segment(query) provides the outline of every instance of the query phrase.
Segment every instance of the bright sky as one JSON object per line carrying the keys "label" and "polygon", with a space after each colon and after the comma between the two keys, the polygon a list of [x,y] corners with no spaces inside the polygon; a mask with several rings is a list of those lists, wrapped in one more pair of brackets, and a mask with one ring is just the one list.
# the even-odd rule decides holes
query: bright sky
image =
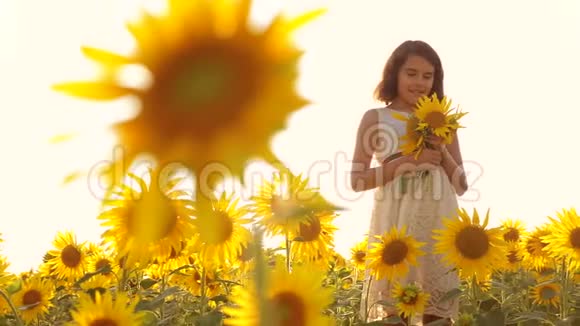
{"label": "bright sky", "polygon": [[[274,151],[295,172],[310,175],[328,199],[349,209],[337,219],[336,248],[343,254],[366,233],[370,218],[372,193],[357,194],[348,190],[347,177],[358,123],[365,110],[381,105],[372,100],[372,92],[379,79],[385,60],[397,45],[408,38],[428,41],[438,51],[445,69],[445,88],[447,95],[469,113],[463,121],[466,128],[460,132],[460,144],[472,189],[458,200],[462,207],[484,211],[490,208],[494,225],[507,216],[522,219],[531,227],[542,223],[560,209],[578,206],[579,199],[576,185],[580,184],[575,140],[580,107],[577,97],[580,66],[580,2],[573,0],[536,0],[463,2],[450,0],[430,1],[370,1],[256,0],[254,18],[263,24],[281,7],[292,13],[322,5],[330,5],[327,15],[297,34],[297,41],[307,51],[303,59],[299,90],[314,103],[292,117],[287,130],[273,140]],[[65,174],[110,158],[113,136],[104,131],[108,125],[130,111],[128,102],[110,104],[79,101],[51,92],[50,83],[90,76],[94,70],[80,55],[79,47],[83,44],[127,52],[132,45],[122,25],[125,19],[133,16],[139,3],[157,8],[159,1],[73,0],[44,1],[28,0],[0,0],[0,82],[1,96],[0,145],[2,149],[0,231],[5,241],[2,252],[12,264],[11,271],[20,271],[38,265],[58,230],[73,230],[81,240],[97,241],[102,230],[96,219],[99,203],[83,180],[62,188],[59,183]],[[66,144],[50,145],[46,139],[62,132],[82,132],[83,136]]]}

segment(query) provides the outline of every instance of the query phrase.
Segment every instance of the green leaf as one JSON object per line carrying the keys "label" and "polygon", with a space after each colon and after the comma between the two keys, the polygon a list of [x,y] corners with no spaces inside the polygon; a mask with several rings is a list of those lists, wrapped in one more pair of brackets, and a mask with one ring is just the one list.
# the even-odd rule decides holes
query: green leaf
{"label": "green leaf", "polygon": [[156,315],[151,311],[144,311],[144,315],[141,326],[154,326],[158,325],[158,319]]}
{"label": "green leaf", "polygon": [[180,291],[180,287],[170,287],[160,294],[154,299],[149,301],[150,300],[143,300],[138,303],[135,309],[136,311],[147,310],[154,310],[161,306],[165,301],[166,297],[174,294]]}
{"label": "green leaf", "polygon": [[397,324],[402,323],[404,322],[402,318],[401,317],[397,315],[393,315],[383,319],[382,322],[384,323],[381,325],[388,324]]}
{"label": "green leaf", "polygon": [[155,284],[159,282],[157,280],[149,279],[145,279],[140,282],[140,286],[144,289],[148,289]]}

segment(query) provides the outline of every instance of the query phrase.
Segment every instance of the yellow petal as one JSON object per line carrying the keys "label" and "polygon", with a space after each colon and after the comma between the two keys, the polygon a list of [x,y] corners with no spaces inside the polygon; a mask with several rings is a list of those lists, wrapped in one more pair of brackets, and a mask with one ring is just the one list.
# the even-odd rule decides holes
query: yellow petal
{"label": "yellow petal", "polygon": [[52,144],[55,144],[65,142],[70,140],[76,136],[78,134],[71,133],[69,134],[61,134],[55,135],[49,138],[48,142]]}
{"label": "yellow petal", "polygon": [[292,19],[289,23],[287,28],[289,32],[297,29],[317,18],[326,12],[327,10],[323,8],[315,10],[313,10],[297,17]]}
{"label": "yellow petal", "polygon": [[65,83],[53,85],[53,90],[65,93],[73,96],[95,100],[112,100],[130,94],[135,93],[133,89],[123,87],[109,83],[103,82],[72,82],[68,83]]}
{"label": "yellow petal", "polygon": [[133,62],[130,58],[111,52],[104,50],[91,47],[82,47],[81,49],[85,57],[86,57],[105,66],[110,68],[117,67],[122,65],[129,64]]}

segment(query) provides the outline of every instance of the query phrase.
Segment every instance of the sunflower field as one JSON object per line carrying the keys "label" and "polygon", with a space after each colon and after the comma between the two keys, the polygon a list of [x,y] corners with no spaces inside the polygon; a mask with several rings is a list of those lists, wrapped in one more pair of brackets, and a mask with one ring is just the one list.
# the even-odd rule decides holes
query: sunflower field
{"label": "sunflower field", "polygon": [[[113,125],[122,154],[103,173],[110,185],[97,217],[104,230],[98,243],[81,240],[71,231],[61,230],[36,268],[16,275],[7,271],[10,263],[0,252],[0,325],[64,325],[99,326],[158,325],[264,325],[295,326],[344,325],[382,325],[412,323],[423,311],[430,295],[419,284],[399,282],[428,250],[405,229],[392,229],[373,239],[362,238],[346,258],[335,251],[333,222],[343,209],[326,200],[317,188],[311,187],[308,179],[284,166],[269,147],[272,136],[284,129],[289,116],[309,103],[295,91],[302,51],[292,43],[292,33],[324,13],[321,9],[290,18],[278,14],[265,28],[254,28],[248,20],[251,0],[167,0],[167,11],[160,15],[143,13],[139,19],[126,25],[138,45],[132,54],[120,54],[87,46],[81,48],[83,55],[101,69],[98,79],[58,83],[52,87],[56,92],[93,101],[110,101],[129,96],[137,100],[138,111],[134,117]],[[433,230],[434,250],[461,279],[460,286],[446,294],[442,300],[459,300],[460,312],[454,325],[580,325],[580,215],[572,208],[559,211],[543,225],[529,231],[521,221],[506,219],[499,228],[488,227],[489,209],[484,218],[463,209],[445,219],[445,229]],[[237,194],[218,190],[226,178],[241,178],[247,161],[258,158],[277,168],[273,179],[260,184],[257,193],[243,204]],[[365,283],[385,279],[395,285],[389,299],[365,304]],[[147,85],[129,85],[120,78],[125,68],[139,66],[152,80]],[[398,312],[379,320],[369,320],[368,310],[377,306],[393,307]],[[279,237],[282,243],[272,248],[264,245],[264,237]],[[155,162],[138,173],[139,162]],[[190,187],[191,175],[197,176],[195,187]],[[428,325],[446,325],[441,319]]]}

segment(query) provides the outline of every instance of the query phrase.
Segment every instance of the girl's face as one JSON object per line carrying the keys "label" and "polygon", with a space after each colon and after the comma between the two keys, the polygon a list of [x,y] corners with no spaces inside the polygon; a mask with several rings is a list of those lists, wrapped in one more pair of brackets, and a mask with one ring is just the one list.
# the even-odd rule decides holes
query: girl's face
{"label": "girl's face", "polygon": [[434,66],[428,61],[422,57],[417,55],[410,55],[400,69],[398,75],[398,85],[397,94],[398,100],[412,107],[414,107],[421,96],[428,96],[431,92],[434,81]]}

